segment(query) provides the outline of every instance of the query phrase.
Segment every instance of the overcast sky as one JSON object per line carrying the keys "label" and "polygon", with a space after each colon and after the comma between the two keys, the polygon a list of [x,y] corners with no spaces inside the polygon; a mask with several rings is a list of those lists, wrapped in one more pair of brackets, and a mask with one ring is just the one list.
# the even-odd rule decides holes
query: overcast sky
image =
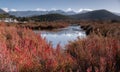
{"label": "overcast sky", "polygon": [[82,9],[91,9],[95,10],[100,9],[106,9],[110,11],[117,12],[119,12],[120,14],[120,0],[0,0],[0,8],[2,8],[6,10],[6,11],[9,10],[15,11],[17,10],[21,11],[22,10],[45,10],[58,9],[67,10],[67,11],[71,10],[78,11]]}

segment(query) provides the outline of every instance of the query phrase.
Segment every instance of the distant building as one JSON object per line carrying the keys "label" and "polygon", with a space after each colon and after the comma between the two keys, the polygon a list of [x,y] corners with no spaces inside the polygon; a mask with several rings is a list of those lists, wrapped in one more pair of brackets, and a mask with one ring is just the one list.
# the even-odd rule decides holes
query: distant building
{"label": "distant building", "polygon": [[17,23],[19,22],[15,19],[11,18],[2,18],[1,17],[0,22],[13,22]]}

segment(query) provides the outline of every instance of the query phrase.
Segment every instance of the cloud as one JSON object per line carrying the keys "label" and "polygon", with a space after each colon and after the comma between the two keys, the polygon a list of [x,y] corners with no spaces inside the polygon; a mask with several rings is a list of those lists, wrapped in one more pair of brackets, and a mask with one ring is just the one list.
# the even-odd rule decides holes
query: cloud
{"label": "cloud", "polygon": [[18,10],[14,9],[11,9],[10,11],[14,11],[14,12]]}
{"label": "cloud", "polygon": [[46,9],[40,8],[38,8],[34,10],[38,11],[46,11]]}
{"label": "cloud", "polygon": [[77,12],[88,11],[94,11],[91,9],[83,8],[76,10],[75,10],[71,8],[67,8],[69,9],[65,10],[66,12],[71,11],[73,11],[77,13]]}
{"label": "cloud", "polygon": [[65,11],[75,11],[71,8],[69,8]]}
{"label": "cloud", "polygon": [[9,9],[7,8],[2,8],[5,12],[9,12]]}
{"label": "cloud", "polygon": [[91,9],[80,9],[76,12],[88,11],[94,11]]}

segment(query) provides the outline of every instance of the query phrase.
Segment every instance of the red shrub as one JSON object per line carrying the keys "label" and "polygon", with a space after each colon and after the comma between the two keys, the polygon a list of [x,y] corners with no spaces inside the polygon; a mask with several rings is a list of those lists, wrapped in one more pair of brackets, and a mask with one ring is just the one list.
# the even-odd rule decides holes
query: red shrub
{"label": "red shrub", "polygon": [[65,50],[62,50],[62,49],[58,43],[58,46],[55,48],[53,48],[51,44],[46,42],[47,41],[40,36],[36,34],[31,30],[25,28],[21,28],[12,26],[7,26],[5,25],[0,23],[0,72],[116,72],[120,71],[120,41],[111,37],[100,37],[95,35],[87,37],[88,38],[83,39],[79,39],[72,42],[71,42],[67,45]]}
{"label": "red shrub", "polygon": [[120,57],[120,44],[119,40],[113,39],[115,38],[100,37],[93,35],[95,36],[91,36],[85,39],[79,39],[73,42],[72,42],[65,47],[67,47],[66,51],[72,56],[76,59],[77,65],[76,63],[76,68],[74,69],[78,70],[77,69],[82,72],[95,72],[93,71],[100,72],[116,72],[120,71],[120,61],[119,63]]}
{"label": "red shrub", "polygon": [[[52,48],[51,44],[47,43],[45,39],[44,39],[38,35],[36,35],[33,31],[28,29],[18,28],[11,26],[5,26],[4,23],[1,27],[0,25],[0,72],[50,72],[55,71],[68,70],[63,67],[72,66],[73,62],[73,59],[68,55],[60,50],[60,48]],[[69,71],[69,68],[68,69]]]}

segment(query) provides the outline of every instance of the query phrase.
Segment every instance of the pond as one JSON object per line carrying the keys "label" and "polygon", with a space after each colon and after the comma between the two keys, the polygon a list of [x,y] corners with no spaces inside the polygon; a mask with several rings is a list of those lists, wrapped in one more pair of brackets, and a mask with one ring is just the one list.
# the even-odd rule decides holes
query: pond
{"label": "pond", "polygon": [[47,31],[35,31],[36,33],[40,33],[43,38],[46,38],[47,41],[52,43],[53,47],[56,47],[58,43],[63,47],[67,44],[70,42],[68,41],[72,41],[78,38],[79,36],[79,38],[83,38],[87,36],[86,35],[85,31],[84,31],[79,27],[81,26],[71,25],[73,26],[69,26],[65,28],[59,29],[55,32]]}

